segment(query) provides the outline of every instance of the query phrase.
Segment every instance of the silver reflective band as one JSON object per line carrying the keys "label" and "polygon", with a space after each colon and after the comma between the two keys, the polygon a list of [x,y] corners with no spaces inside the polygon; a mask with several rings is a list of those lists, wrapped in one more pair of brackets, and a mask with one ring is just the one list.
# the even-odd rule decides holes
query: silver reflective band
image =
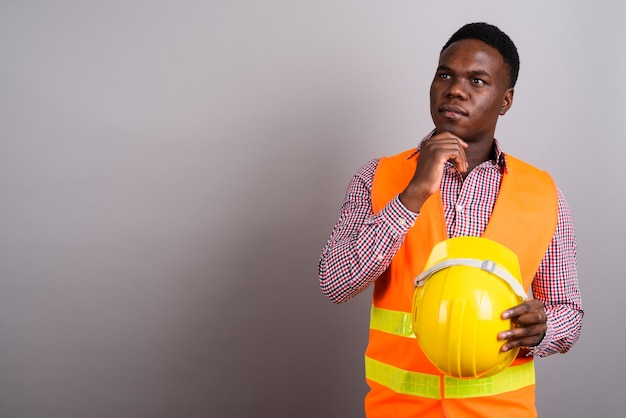
{"label": "silver reflective band", "polygon": [[466,266],[478,268],[493,274],[507,282],[513,291],[519,296],[526,300],[529,298],[519,281],[509,273],[506,269],[499,267],[496,263],[491,260],[482,260],[470,258],[452,258],[444,260],[421,273],[414,281],[415,287],[422,286],[435,273],[446,268],[454,266]]}

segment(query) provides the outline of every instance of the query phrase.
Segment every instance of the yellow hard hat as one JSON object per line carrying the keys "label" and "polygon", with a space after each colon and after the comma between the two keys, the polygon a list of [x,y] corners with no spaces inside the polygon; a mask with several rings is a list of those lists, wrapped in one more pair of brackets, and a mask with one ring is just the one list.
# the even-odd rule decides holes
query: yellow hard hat
{"label": "yellow hard hat", "polygon": [[521,276],[519,264],[516,254],[500,243],[481,237],[457,237],[442,241],[434,247],[425,266],[425,271],[415,279],[412,313],[413,330],[425,355],[442,373],[459,378],[476,378],[494,375],[509,366],[518,354],[519,348],[504,352],[500,351],[504,341],[497,340],[497,334],[512,327],[511,320],[500,319],[502,312],[523,302],[528,297],[521,284]]}

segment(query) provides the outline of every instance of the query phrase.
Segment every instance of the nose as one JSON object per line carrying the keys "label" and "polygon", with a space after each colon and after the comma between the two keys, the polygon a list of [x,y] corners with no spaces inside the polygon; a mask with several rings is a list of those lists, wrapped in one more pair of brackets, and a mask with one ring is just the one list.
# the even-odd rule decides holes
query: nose
{"label": "nose", "polygon": [[468,94],[466,86],[463,84],[463,80],[453,79],[449,85],[446,94],[447,98],[458,98],[464,100],[466,99]]}

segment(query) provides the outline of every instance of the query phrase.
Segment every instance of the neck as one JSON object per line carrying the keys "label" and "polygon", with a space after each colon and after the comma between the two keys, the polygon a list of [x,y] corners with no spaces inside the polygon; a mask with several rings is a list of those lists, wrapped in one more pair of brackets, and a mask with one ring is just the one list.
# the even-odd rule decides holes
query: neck
{"label": "neck", "polygon": [[495,152],[494,143],[493,139],[490,141],[483,141],[476,143],[470,143],[468,148],[465,151],[468,163],[468,169],[466,173],[465,172],[463,178],[476,167],[486,161],[491,160],[495,158]]}

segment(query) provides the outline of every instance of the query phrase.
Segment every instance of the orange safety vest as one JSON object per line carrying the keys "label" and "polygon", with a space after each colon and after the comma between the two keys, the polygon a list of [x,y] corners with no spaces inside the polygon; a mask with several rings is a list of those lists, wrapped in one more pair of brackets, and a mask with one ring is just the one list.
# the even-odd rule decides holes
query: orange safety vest
{"label": "orange safety vest", "polygon": [[[373,295],[369,342],[365,355],[366,377],[370,390],[365,399],[366,415],[371,418],[458,417],[536,417],[534,362],[522,351],[509,368],[494,376],[476,379],[458,379],[444,375],[426,358],[412,332],[411,319],[412,297],[414,290],[413,280],[421,273],[433,246],[448,237],[444,211],[440,193],[434,193],[424,204],[414,225],[409,231],[387,270],[376,280]],[[555,184],[549,174],[507,154],[507,169],[503,174],[498,196],[483,236],[499,242],[514,251],[518,255],[524,286],[527,292],[555,232],[558,213],[558,198]],[[409,158],[414,149],[392,157],[380,159],[374,177],[371,194],[373,211],[377,213],[407,186],[415,171],[417,157]]]}

